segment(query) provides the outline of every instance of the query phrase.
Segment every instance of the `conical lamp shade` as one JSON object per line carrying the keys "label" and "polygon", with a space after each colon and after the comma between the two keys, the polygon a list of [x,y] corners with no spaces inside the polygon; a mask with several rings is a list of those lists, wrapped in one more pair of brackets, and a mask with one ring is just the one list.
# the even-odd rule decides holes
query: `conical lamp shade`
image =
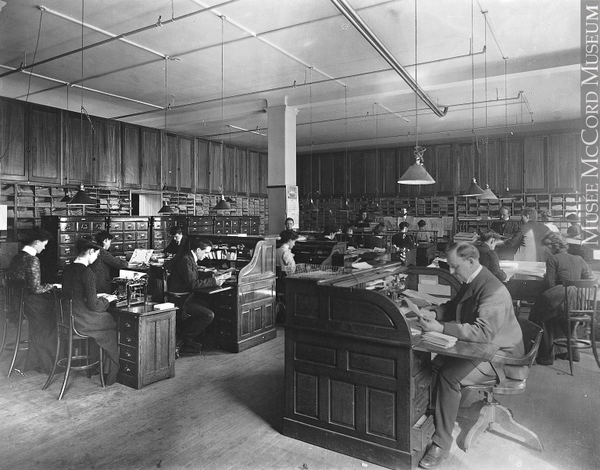
{"label": "conical lamp shade", "polygon": [[221,199],[214,208],[216,210],[231,210],[230,204],[221,196]]}
{"label": "conical lamp shade", "polygon": [[489,184],[486,184],[486,186],[482,195],[478,196],[479,199],[490,200],[497,200],[498,198],[489,187]]}
{"label": "conical lamp shade", "polygon": [[67,189],[64,190],[65,195],[64,196],[60,201],[61,203],[65,203],[69,202],[72,198],[69,193]]}
{"label": "conical lamp shade", "polygon": [[312,199],[310,199],[309,203],[305,208],[306,211],[318,211],[318,207],[315,205]]}
{"label": "conical lamp shade", "polygon": [[66,205],[95,205],[96,202],[90,198],[88,194],[86,193],[83,185],[81,185],[80,188],[75,195]]}
{"label": "conical lamp shade", "polygon": [[434,184],[435,180],[431,177],[422,164],[418,162],[411,165],[398,181],[399,184],[414,185],[421,185]]}
{"label": "conical lamp shade", "polygon": [[479,196],[483,194],[485,192],[481,188],[477,183],[475,178],[473,178],[471,183],[468,189],[465,193],[461,194],[461,196]]}
{"label": "conical lamp shade", "polygon": [[345,200],[342,205],[340,209],[340,211],[350,211],[352,210],[349,205],[348,202],[348,200]]}
{"label": "conical lamp shade", "polygon": [[174,211],[172,207],[168,205],[169,204],[165,201],[162,206],[160,210],[157,212],[160,214],[172,214]]}

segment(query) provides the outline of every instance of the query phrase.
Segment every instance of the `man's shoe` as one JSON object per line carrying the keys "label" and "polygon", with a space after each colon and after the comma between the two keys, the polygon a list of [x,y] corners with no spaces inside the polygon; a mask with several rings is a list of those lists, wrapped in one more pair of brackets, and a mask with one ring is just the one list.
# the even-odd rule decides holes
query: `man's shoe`
{"label": "man's shoe", "polygon": [[437,468],[444,459],[448,456],[449,452],[448,450],[445,450],[433,443],[431,447],[419,463],[419,467],[429,469]]}
{"label": "man's shoe", "polygon": [[537,357],[536,359],[536,363],[539,365],[543,365],[547,366],[549,365],[553,365],[554,360],[552,357],[546,358]]}
{"label": "man's shoe", "polygon": [[201,351],[203,349],[203,345],[200,343],[189,339],[185,339],[184,342],[184,347],[186,348],[193,349]]}

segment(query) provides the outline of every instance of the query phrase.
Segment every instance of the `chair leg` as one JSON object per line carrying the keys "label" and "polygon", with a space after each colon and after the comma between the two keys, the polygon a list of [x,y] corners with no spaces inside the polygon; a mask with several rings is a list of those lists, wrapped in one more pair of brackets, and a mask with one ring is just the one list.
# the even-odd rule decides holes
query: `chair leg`
{"label": "chair leg", "polygon": [[492,422],[493,422],[494,416],[493,406],[485,402],[482,408],[481,408],[478,420],[469,431],[465,439],[464,444],[464,449],[466,453],[470,448],[478,436],[486,431]]}
{"label": "chair leg", "polygon": [[15,364],[19,349],[21,340],[21,336],[23,319],[23,314],[20,312],[16,335],[15,344],[13,355],[7,376],[7,378],[10,378]]}
{"label": "chair leg", "polygon": [[597,349],[596,338],[595,333],[595,322],[592,318],[591,325],[591,330],[592,328],[591,335],[591,340],[592,350],[598,367],[600,367],[600,361]]}
{"label": "chair leg", "polygon": [[63,380],[63,383],[59,395],[58,400],[61,400],[65,392],[67,385],[71,369],[73,352],[72,339],[70,339],[68,343],[68,350],[67,363]]}
{"label": "chair leg", "polygon": [[570,368],[570,373],[573,377],[573,363],[572,342],[572,329],[571,322],[568,318],[567,321],[567,352]]}
{"label": "chair leg", "polygon": [[7,331],[9,327],[8,317],[6,314],[5,317],[4,326],[2,336],[2,341],[0,347],[0,355],[1,355],[4,349],[6,343]]}
{"label": "chair leg", "polygon": [[524,440],[527,445],[538,451],[543,451],[543,447],[537,435],[530,430],[515,421],[510,410],[498,403],[491,406],[494,408],[494,416],[493,423],[489,426],[494,427],[499,426],[510,433],[520,437]]}
{"label": "chair leg", "polygon": [[62,336],[58,335],[56,352],[55,357],[55,359],[53,364],[52,369],[46,382],[42,389],[43,390],[47,389],[47,388],[50,384],[55,374],[57,365],[60,358],[61,342],[61,337]]}
{"label": "chair leg", "polygon": [[104,370],[104,355],[103,350],[100,346],[99,351],[99,363],[100,377],[101,385],[104,389],[105,385]]}

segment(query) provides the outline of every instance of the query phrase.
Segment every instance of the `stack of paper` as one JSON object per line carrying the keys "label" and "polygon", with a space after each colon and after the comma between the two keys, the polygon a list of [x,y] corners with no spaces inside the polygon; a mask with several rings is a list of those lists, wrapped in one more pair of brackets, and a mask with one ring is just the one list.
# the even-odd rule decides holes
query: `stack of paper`
{"label": "stack of paper", "polygon": [[455,242],[461,241],[465,241],[473,243],[478,239],[477,233],[473,232],[474,233],[468,232],[460,232],[455,234],[454,239]]}
{"label": "stack of paper", "polygon": [[448,348],[452,347],[456,342],[458,338],[451,336],[436,332],[427,332],[422,335],[423,340],[428,342],[438,347],[444,348]]}

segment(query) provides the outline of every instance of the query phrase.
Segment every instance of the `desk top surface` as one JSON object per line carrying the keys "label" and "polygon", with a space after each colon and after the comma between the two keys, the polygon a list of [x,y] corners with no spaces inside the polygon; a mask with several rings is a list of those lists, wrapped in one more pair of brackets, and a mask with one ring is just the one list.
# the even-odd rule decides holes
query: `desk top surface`
{"label": "desk top surface", "polygon": [[486,361],[490,361],[498,350],[498,346],[488,343],[477,343],[458,340],[455,345],[449,348],[442,348],[425,341],[419,336],[415,336],[413,339],[413,349],[420,351],[424,351],[441,355],[461,358],[466,359],[472,359]]}
{"label": "desk top surface", "polygon": [[166,312],[175,311],[176,307],[169,308],[165,309],[157,309],[153,306],[157,305],[157,302],[148,302],[143,304],[135,305],[127,307],[128,306],[116,307],[109,307],[108,311],[114,313],[118,313],[122,312],[135,314],[141,316],[157,314]]}

